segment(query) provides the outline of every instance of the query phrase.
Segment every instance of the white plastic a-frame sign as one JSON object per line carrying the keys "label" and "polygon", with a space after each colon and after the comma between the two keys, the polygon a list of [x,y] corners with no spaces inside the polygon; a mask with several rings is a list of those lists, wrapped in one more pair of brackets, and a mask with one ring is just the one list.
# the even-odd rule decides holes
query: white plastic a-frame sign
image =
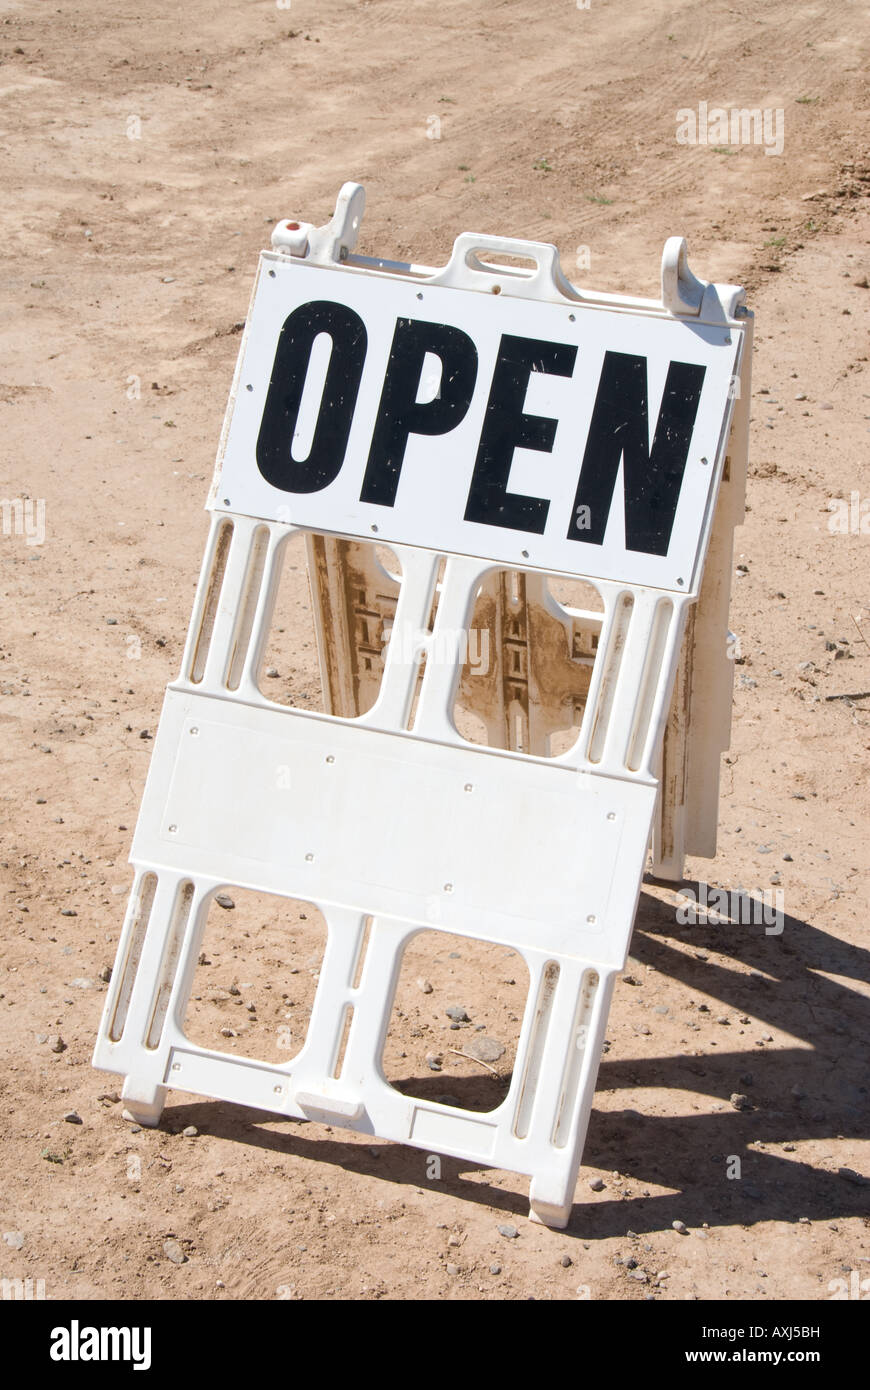
{"label": "white plastic a-frame sign", "polygon": [[[224,429],[210,506],[214,517],[180,676],[168,688],[132,851],[136,876],[93,1063],[122,1075],[128,1114],[156,1125],[169,1087],[353,1129],[529,1175],[532,1216],[557,1227],[568,1221],[615,975],[624,963],[656,811],[663,740],[688,612],[697,599],[726,460],[736,382],[746,376],[748,320],[739,288],[705,285],[689,273],[679,238],[664,247],[662,302],[580,292],[565,280],[552,245],[463,234],[443,270],[364,258],[353,254],[364,191],[348,184],[327,227],[282,222],[262,256]],[[487,1115],[402,1094],[383,1078],[382,1051],[404,947],[423,928],[503,944],[522,954],[532,979],[506,1099]],[[308,900],[326,916],[329,938],[302,1050],[278,1066],[195,1045],[184,1033],[185,1013],[210,900],[228,885]],[[341,652],[328,692],[339,689],[353,646],[331,628],[324,598],[348,550],[365,539],[389,543],[403,570],[374,704],[322,714],[277,706],[257,685],[284,545],[300,529],[326,558],[315,589],[321,662]],[[581,717],[567,748],[555,753],[544,735],[523,747],[476,747],[458,734],[452,713],[475,602],[504,571],[519,572],[565,643],[585,631],[565,660],[582,673]],[[599,611],[569,610],[541,588],[545,575],[584,577],[601,598]],[[533,663],[537,627],[522,638]]]}

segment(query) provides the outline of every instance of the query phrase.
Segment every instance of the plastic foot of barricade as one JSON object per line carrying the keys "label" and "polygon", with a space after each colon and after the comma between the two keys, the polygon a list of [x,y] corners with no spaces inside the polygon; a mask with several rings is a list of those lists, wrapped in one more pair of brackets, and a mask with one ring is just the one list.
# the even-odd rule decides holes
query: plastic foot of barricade
{"label": "plastic foot of barricade", "polygon": [[536,1189],[540,1186],[532,1179],[529,1196],[530,1205],[529,1220],[537,1224],[542,1224],[555,1229],[563,1229],[567,1226],[573,1206],[571,1199],[564,1203],[544,1200]]}
{"label": "plastic foot of barricade", "polygon": [[124,1104],[122,1115],[124,1119],[148,1127],[157,1127],[165,1104],[167,1087],[127,1077],[122,1088],[121,1097]]}

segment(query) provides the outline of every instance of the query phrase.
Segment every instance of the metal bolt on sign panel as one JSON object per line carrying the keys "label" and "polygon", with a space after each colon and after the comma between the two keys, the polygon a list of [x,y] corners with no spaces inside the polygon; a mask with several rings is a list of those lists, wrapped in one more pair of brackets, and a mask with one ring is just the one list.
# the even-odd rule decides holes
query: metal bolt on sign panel
{"label": "metal bolt on sign panel", "polygon": [[[464,233],[442,269],[356,255],[364,190],[348,183],[327,226],[282,221],[262,259],[230,397],[209,504],[213,518],[180,674],[167,689],[131,855],[136,875],[94,1055],[94,1066],[122,1074],[127,1115],[157,1125],[169,1087],[351,1129],[529,1175],[532,1218],[559,1227],[568,1222],[616,972],[624,965],[649,846],[656,870],[677,876],[684,852],[715,849],[715,775],[731,712],[725,648],[732,529],[742,508],[750,322],[737,287],[706,285],[690,274],[680,238],[665,245],[661,301],[585,292],[566,281],[552,245]],[[405,947],[424,930],[505,946],[523,957],[530,981],[510,1083],[490,1112],[403,1094],[384,1077],[384,1044]],[[314,904],[328,932],[305,1034],[292,1058],[271,1063],[194,1043],[185,1021],[209,906],[227,886]],[[299,534],[306,546],[325,711],[284,706],[259,683],[287,549]]]}

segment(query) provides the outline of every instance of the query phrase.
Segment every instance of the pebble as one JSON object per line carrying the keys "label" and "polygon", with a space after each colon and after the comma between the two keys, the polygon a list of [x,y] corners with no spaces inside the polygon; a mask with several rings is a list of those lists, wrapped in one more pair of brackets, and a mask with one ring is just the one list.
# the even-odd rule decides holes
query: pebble
{"label": "pebble", "polygon": [[18,1231],[8,1231],[3,1234],[3,1240],[11,1249],[20,1250],[24,1244],[24,1236],[22,1232]]}
{"label": "pebble", "polygon": [[183,1137],[192,1138],[198,1136],[198,1131],[196,1127],[191,1125],[184,1128],[182,1132]]}
{"label": "pebble", "polygon": [[519,1233],[516,1227],[513,1224],[508,1223],[504,1224],[500,1224],[497,1229],[500,1235],[507,1239],[515,1239],[518,1237]]}
{"label": "pebble", "polygon": [[469,1042],[465,1050],[469,1056],[473,1057],[477,1060],[491,1064],[499,1060],[505,1053],[505,1046],[496,1039],[488,1036],[481,1036],[473,1039]]}
{"label": "pebble", "polygon": [[454,1233],[448,1237],[448,1246],[455,1248],[461,1246],[461,1240],[459,1236]]}
{"label": "pebble", "polygon": [[492,1275],[498,1275],[502,1272],[502,1268],[498,1263],[494,1263],[490,1265],[489,1270]]}
{"label": "pebble", "polygon": [[572,1266],[573,1262],[571,1257],[567,1254],[563,1254],[560,1259],[560,1263],[563,1268],[568,1268]]}
{"label": "pebble", "polygon": [[592,1191],[599,1192],[605,1189],[605,1183],[601,1177],[594,1177],[589,1180],[589,1186]]}
{"label": "pebble", "polygon": [[176,1265],[180,1265],[187,1262],[188,1258],[177,1241],[173,1239],[169,1239],[164,1242],[163,1247],[164,1253],[169,1260]]}
{"label": "pebble", "polygon": [[453,1021],[458,1023],[471,1021],[465,1007],[458,1005],[449,1005],[445,1011],[446,1015]]}
{"label": "pebble", "polygon": [[63,1115],[64,1121],[76,1125],[81,1125],[83,1122],[79,1114],[74,1110],[67,1112]]}
{"label": "pebble", "polygon": [[674,1220],[672,1223],[672,1227],[678,1234],[688,1234],[688,1227],[680,1220]]}
{"label": "pebble", "polygon": [[632,986],[637,986],[639,983],[637,979],[631,975],[627,974],[622,977],[622,982]]}
{"label": "pebble", "polygon": [[460,1273],[459,1267],[455,1264],[449,1263],[446,1267],[446,1271],[448,1275],[455,1276]]}
{"label": "pebble", "polygon": [[110,965],[106,965],[99,971],[99,979],[105,983],[110,983],[112,976],[112,968]]}
{"label": "pebble", "polygon": [[442,1060],[437,1054],[426,1054],[426,1062],[429,1068],[434,1071],[441,1071],[442,1067]]}
{"label": "pebble", "polygon": [[37,1034],[36,1039],[37,1044],[41,1045],[47,1042],[47,1035]]}
{"label": "pebble", "polygon": [[271,666],[266,669],[265,675],[269,678],[276,678],[279,676],[279,672],[277,668],[273,666]]}
{"label": "pebble", "polygon": [[50,1035],[47,1040],[50,1050],[54,1053],[59,1054],[66,1050],[66,1044],[60,1035]]}
{"label": "pebble", "polygon": [[232,1038],[237,1036],[237,1033],[232,1028],[228,1027],[223,1027],[220,1031],[220,1035],[227,1038]]}
{"label": "pebble", "polygon": [[76,917],[77,913],[74,909],[61,909],[60,915],[67,917]]}
{"label": "pebble", "polygon": [[214,901],[222,908],[226,910],[234,909],[235,905],[234,901],[227,893],[218,893],[215,897]]}
{"label": "pebble", "polygon": [[417,980],[417,986],[423,994],[431,994],[433,991],[433,986],[429,980],[422,977]]}

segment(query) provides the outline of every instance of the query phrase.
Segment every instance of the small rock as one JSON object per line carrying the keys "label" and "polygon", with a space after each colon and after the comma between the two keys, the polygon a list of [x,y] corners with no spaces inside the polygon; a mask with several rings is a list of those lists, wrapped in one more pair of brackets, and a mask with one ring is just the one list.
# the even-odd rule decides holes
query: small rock
{"label": "small rock", "polygon": [[633,1257],[629,1257],[623,1261],[625,1267],[630,1270],[636,1269],[638,1265],[638,1261]]}
{"label": "small rock", "polygon": [[138,736],[142,740],[148,740],[152,737],[148,729],[141,729]]}
{"label": "small rock", "polygon": [[75,1125],[81,1125],[83,1122],[79,1114],[74,1110],[67,1112],[63,1115],[64,1121]]}
{"label": "small rock", "polygon": [[265,675],[269,678],[276,678],[279,676],[279,672],[277,668],[273,666],[269,666],[271,667],[266,668]]}
{"label": "small rock", "polygon": [[628,1277],[636,1280],[642,1283],[648,1283],[648,1275],[642,1270],[638,1269],[630,1271]]}
{"label": "small rock", "polygon": [[455,1264],[449,1263],[446,1267],[446,1271],[448,1275],[455,1276],[460,1273],[459,1267]]}
{"label": "small rock", "polygon": [[417,985],[420,991],[425,994],[431,994],[433,991],[433,986],[429,980],[422,977],[417,980]]}
{"label": "small rock", "polygon": [[77,917],[77,911],[72,909],[61,909],[60,915],[67,917]]}
{"label": "small rock", "polygon": [[502,1268],[498,1263],[494,1263],[490,1265],[489,1270],[492,1275],[498,1275],[502,1272]]}
{"label": "small rock", "polygon": [[446,1015],[456,1023],[469,1022],[470,1018],[466,1010],[463,1006],[455,1005],[449,1005],[445,1011]]}
{"label": "small rock", "polygon": [[644,1024],[639,1026],[637,1030],[639,1034],[646,1035],[650,1035],[652,1030],[646,1025]]}
{"label": "small rock", "polygon": [[519,1233],[517,1229],[513,1224],[507,1223],[501,1224],[497,1228],[500,1235],[507,1239],[515,1239],[518,1237]]}
{"label": "small rock", "polygon": [[735,1110],[742,1111],[752,1109],[750,1100],[745,1094],[737,1093],[732,1093],[730,1097],[730,1103]]}
{"label": "small rock", "polygon": [[605,1183],[602,1178],[596,1176],[590,1179],[588,1184],[591,1190],[595,1192],[599,1192],[605,1189]]}
{"label": "small rock", "polygon": [[20,1250],[24,1244],[24,1236],[22,1232],[18,1231],[8,1231],[3,1234],[3,1240],[9,1247],[15,1250]]}
{"label": "small rock", "polygon": [[235,906],[234,900],[226,893],[220,893],[216,895],[214,900],[216,904],[225,910],[233,909]]}
{"label": "small rock", "polygon": [[796,1145],[789,1143],[783,1144],[783,1150],[786,1152],[796,1152]]}
{"label": "small rock", "polygon": [[461,1240],[459,1236],[454,1233],[448,1237],[448,1246],[455,1248],[461,1246]]}
{"label": "small rock", "polygon": [[36,1039],[37,1044],[41,1045],[47,1042],[47,1035],[37,1034]]}
{"label": "small rock", "polygon": [[54,1053],[59,1054],[66,1050],[66,1044],[60,1035],[50,1035],[48,1038],[48,1043],[50,1050]]}
{"label": "small rock", "polygon": [[572,1266],[573,1262],[571,1257],[567,1254],[563,1254],[560,1259],[560,1263],[563,1268],[568,1268]]}
{"label": "small rock", "polygon": [[227,1038],[232,1038],[237,1036],[237,1033],[231,1027],[226,1026],[220,1029],[220,1035]]}
{"label": "small rock", "polygon": [[112,968],[110,965],[106,965],[99,971],[99,979],[105,983],[110,983],[112,976]]}
{"label": "small rock", "polygon": [[799,401],[803,401],[807,400],[807,393],[799,392],[795,394],[794,400]]}
{"label": "small rock", "polygon": [[635,977],[630,974],[622,976],[622,982],[632,986],[636,986],[640,983]]}
{"label": "small rock", "polygon": [[164,1242],[163,1246],[164,1254],[173,1264],[180,1265],[187,1262],[188,1258],[178,1242],[173,1239],[169,1239]]}
{"label": "small rock", "polygon": [[426,1055],[425,1059],[429,1068],[434,1071],[441,1071],[442,1067],[442,1058],[438,1054],[430,1053]]}
{"label": "small rock", "polygon": [[198,1131],[196,1127],[191,1124],[183,1129],[182,1133],[183,1137],[192,1138],[198,1136]]}
{"label": "small rock", "polygon": [[688,1234],[688,1227],[680,1220],[674,1220],[672,1223],[672,1227],[678,1234]]}
{"label": "small rock", "polygon": [[793,862],[793,856],[787,853],[783,855],[783,862]]}
{"label": "small rock", "polygon": [[469,1042],[465,1050],[469,1056],[473,1057],[477,1060],[491,1064],[499,1060],[504,1054],[506,1049],[497,1039],[487,1036],[481,1036],[473,1039]]}

